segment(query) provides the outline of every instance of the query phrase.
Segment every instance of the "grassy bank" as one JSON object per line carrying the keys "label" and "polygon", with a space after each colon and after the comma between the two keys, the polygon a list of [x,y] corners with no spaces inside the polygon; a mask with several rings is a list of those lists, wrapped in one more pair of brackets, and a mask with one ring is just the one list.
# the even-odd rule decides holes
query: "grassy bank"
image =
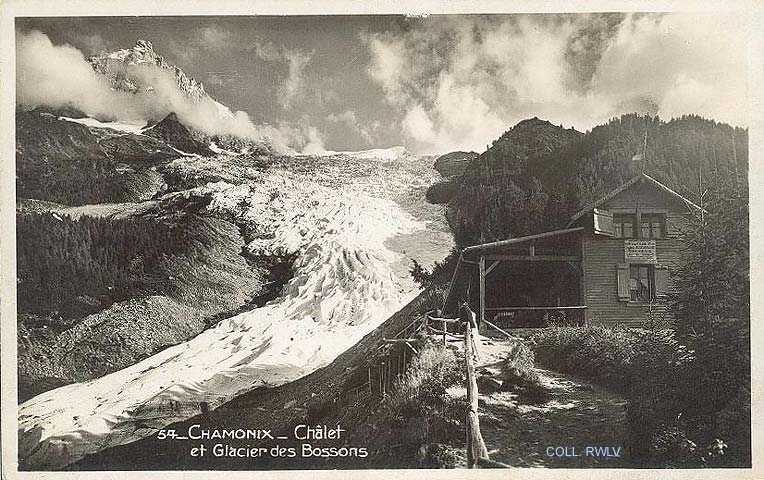
{"label": "grassy bank", "polygon": [[378,417],[372,420],[372,429],[386,432],[382,438],[376,439],[381,447],[393,445],[399,446],[388,451],[390,463],[398,463],[397,467],[420,468],[455,468],[463,463],[463,448],[465,435],[464,416],[466,409],[466,398],[451,391],[463,383],[463,363],[454,351],[441,345],[427,344],[412,361],[404,375],[397,381],[391,394],[382,401]]}
{"label": "grassy bank", "polygon": [[705,348],[701,344],[692,349],[680,342],[672,330],[654,331],[591,326],[576,328],[547,328],[533,335],[530,340],[540,364],[559,371],[585,377],[624,394],[628,400],[627,411],[629,433],[628,448],[635,465],[647,467],[729,467],[750,465],[750,386],[736,380],[734,375],[724,373],[728,358],[716,348]]}

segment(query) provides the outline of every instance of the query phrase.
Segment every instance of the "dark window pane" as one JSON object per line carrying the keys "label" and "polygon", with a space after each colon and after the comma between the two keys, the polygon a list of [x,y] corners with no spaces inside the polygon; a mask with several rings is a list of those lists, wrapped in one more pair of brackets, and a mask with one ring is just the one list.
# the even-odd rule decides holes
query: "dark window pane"
{"label": "dark window pane", "polygon": [[635,238],[636,218],[634,214],[616,214],[614,217],[614,227],[616,236],[620,238]]}
{"label": "dark window pane", "polygon": [[647,265],[630,265],[630,281],[629,285],[631,301],[648,302],[654,297],[654,271],[653,266]]}
{"label": "dark window pane", "polygon": [[642,236],[645,238],[663,238],[665,235],[665,214],[642,214]]}
{"label": "dark window pane", "polygon": [[665,234],[665,214],[656,215],[656,217],[653,226],[653,236],[656,238],[664,238]]}

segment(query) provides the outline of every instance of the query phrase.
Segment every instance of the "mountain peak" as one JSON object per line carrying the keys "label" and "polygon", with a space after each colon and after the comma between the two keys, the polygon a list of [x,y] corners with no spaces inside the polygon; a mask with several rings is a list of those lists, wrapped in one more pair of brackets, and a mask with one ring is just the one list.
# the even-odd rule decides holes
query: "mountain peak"
{"label": "mountain peak", "polygon": [[177,116],[175,112],[173,111],[168,114],[160,123],[180,123],[180,121]]}
{"label": "mountain peak", "polygon": [[522,120],[509,130],[511,131],[537,128],[546,129],[557,129],[561,130],[574,132],[579,133],[573,128],[566,128],[561,124],[557,125],[547,120],[534,116],[534,117]]}
{"label": "mountain peak", "polygon": [[178,118],[175,112],[170,112],[165,118],[155,125],[144,130],[143,133],[163,141],[174,148],[183,153],[198,154],[206,156],[210,156],[214,154],[210,149],[203,144],[195,140],[191,132]]}
{"label": "mountain peak", "polygon": [[514,128],[520,127],[539,126],[556,126],[547,120],[541,119],[536,116],[522,120],[516,124]]}
{"label": "mountain peak", "polygon": [[481,166],[481,170],[467,168],[464,174],[481,175],[490,175],[498,171],[508,174],[520,175],[525,169],[527,160],[550,152],[575,139],[583,134],[572,128],[567,129],[535,116],[519,122],[494,141],[488,149],[476,159]]}
{"label": "mountain peak", "polygon": [[183,93],[192,100],[197,102],[208,96],[202,83],[186,75],[179,67],[167,63],[163,57],[155,51],[151,41],[143,39],[138,39],[133,47],[119,50],[109,53],[102,53],[89,58],[89,62],[95,71],[106,77],[114,89],[134,93],[141,91],[149,92],[153,91],[153,85],[146,85],[136,76],[131,74],[131,67],[138,65],[160,68],[172,72],[178,86]]}

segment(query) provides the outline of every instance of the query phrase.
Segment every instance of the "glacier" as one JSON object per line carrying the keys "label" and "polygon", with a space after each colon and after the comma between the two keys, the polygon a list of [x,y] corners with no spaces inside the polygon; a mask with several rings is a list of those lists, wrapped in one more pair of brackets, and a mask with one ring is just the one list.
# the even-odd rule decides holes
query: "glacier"
{"label": "glacier", "polygon": [[[19,455],[23,469],[46,470],[62,468],[92,453],[152,435],[161,427],[206,411],[257,387],[272,387],[296,380],[328,364],[411,300],[420,291],[407,273],[412,258],[427,264],[432,259],[445,257],[453,244],[439,207],[424,203],[424,188],[439,177],[430,163],[397,153],[386,162],[373,161],[365,154],[344,153],[326,157],[295,158],[265,172],[259,181],[236,185],[222,181],[199,187],[199,193],[213,195],[209,209],[238,214],[238,221],[256,224],[261,234],[246,247],[256,255],[295,253],[294,274],[277,298],[261,307],[223,320],[186,342],[168,348],[132,366],[91,381],[64,386],[38,395],[19,406]],[[407,241],[405,250],[395,247],[397,237],[422,238],[426,247],[417,253],[416,242]]]}

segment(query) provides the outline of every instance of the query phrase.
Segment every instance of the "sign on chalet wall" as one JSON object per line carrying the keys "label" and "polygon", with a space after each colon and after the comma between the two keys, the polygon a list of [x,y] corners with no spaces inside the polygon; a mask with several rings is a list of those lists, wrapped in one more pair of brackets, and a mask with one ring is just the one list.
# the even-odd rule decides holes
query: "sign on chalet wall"
{"label": "sign on chalet wall", "polygon": [[625,262],[633,263],[657,264],[656,244],[656,240],[638,239],[626,239],[624,242],[624,252]]}

